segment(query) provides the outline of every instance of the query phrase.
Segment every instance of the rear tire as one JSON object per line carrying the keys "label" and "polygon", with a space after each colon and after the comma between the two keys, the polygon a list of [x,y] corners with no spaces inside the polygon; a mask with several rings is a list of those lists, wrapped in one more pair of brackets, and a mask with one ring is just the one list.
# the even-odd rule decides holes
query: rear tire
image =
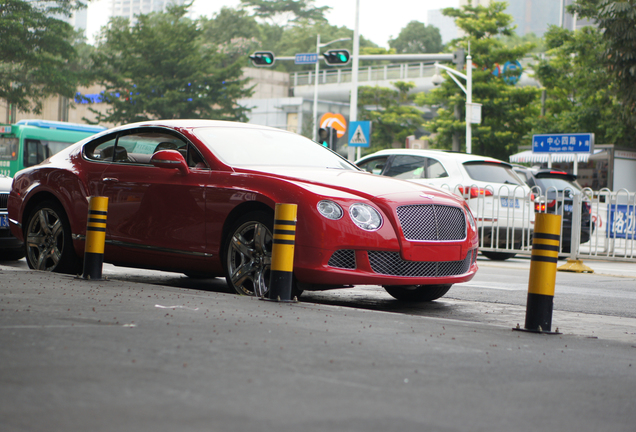
{"label": "rear tire", "polygon": [[498,261],[504,261],[508,259],[512,258],[517,254],[513,253],[491,252],[485,251],[480,252],[485,256],[491,260]]}
{"label": "rear tire", "polygon": [[448,292],[452,285],[417,285],[395,286],[384,286],[385,290],[392,296],[398,300],[410,302],[426,302],[435,300],[443,296]]}
{"label": "rear tire", "polygon": [[28,266],[32,269],[70,274],[78,274],[81,270],[81,261],[75,253],[72,242],[70,225],[64,210],[58,203],[51,201],[44,201],[36,206],[29,215],[26,226],[24,235],[26,247],[26,255]]}

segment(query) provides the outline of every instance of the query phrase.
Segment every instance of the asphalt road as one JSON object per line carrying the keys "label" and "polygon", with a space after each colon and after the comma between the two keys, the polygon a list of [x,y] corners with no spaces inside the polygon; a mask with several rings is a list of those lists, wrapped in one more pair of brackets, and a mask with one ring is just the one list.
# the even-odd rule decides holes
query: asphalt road
{"label": "asphalt road", "polygon": [[392,431],[633,431],[636,423],[636,338],[634,310],[636,281],[629,266],[615,263],[613,273],[596,270],[597,274],[558,274],[553,324],[562,327],[562,335],[540,335],[510,330],[518,322],[523,323],[527,279],[526,260],[497,263],[480,261],[481,269],[473,281],[453,287],[446,297],[426,305],[406,305],[391,299],[379,286],[304,295],[301,303],[281,304],[225,293],[224,280],[194,280],[178,275],[105,267],[106,281],[89,281],[62,275],[27,271],[23,264],[0,263],[0,423],[2,431],[247,431]]}

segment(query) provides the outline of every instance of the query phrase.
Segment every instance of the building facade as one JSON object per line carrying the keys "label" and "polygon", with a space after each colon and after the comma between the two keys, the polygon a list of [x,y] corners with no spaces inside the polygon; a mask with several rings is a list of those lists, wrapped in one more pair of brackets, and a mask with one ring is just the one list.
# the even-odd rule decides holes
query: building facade
{"label": "building facade", "polygon": [[148,14],[148,13],[165,11],[168,5],[173,4],[182,5],[186,3],[186,0],[111,0],[111,17],[122,17],[129,18],[131,22],[134,22],[134,16],[140,14]]}

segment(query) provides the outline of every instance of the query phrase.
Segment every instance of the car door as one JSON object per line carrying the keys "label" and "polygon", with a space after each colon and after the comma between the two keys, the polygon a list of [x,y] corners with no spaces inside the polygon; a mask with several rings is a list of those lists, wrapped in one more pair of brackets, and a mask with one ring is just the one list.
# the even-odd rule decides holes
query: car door
{"label": "car door", "polygon": [[[125,259],[138,264],[148,262],[158,257],[181,256],[203,257],[206,253],[205,210],[205,186],[209,180],[210,171],[205,164],[197,166],[193,155],[196,151],[193,146],[177,134],[158,128],[139,128],[120,133],[115,137],[96,146],[88,156],[106,165],[99,179],[93,179],[93,189],[99,190],[101,195],[109,198],[107,226],[107,242],[128,250],[145,251],[141,254],[132,254]],[[190,160],[191,168],[187,174],[175,169],[160,168],[149,163],[153,152],[164,149],[177,150]],[[116,257],[106,257],[110,261],[117,261]]]}

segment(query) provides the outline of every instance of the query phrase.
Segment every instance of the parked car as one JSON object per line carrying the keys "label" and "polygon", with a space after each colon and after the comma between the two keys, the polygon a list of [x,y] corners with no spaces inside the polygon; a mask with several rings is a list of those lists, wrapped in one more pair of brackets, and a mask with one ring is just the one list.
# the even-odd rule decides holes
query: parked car
{"label": "parked car", "polygon": [[12,178],[0,174],[0,261],[11,261],[18,260],[24,257],[24,250],[22,242],[12,234],[10,229],[7,208],[8,199],[11,188]]}
{"label": "parked car", "polygon": [[[469,205],[477,221],[480,240],[480,250],[485,256],[494,260],[503,260],[516,256],[510,249],[519,249],[530,244],[534,223],[534,215],[530,188],[514,173],[510,164],[493,158],[468,154],[435,150],[401,149],[387,149],[371,154],[356,161],[356,165],[368,172],[396,178],[451,191],[464,198]],[[492,250],[481,250],[484,247]]]}
{"label": "parked car", "polygon": [[268,291],[275,203],[298,204],[293,273],[294,292],[349,287],[356,284],[382,285],[395,298],[413,301],[433,300],[445,294],[453,283],[469,281],[475,274],[478,239],[474,218],[465,202],[450,193],[404,181],[369,175],[327,148],[294,133],[257,125],[203,120],[168,120],[131,124],[105,131],[61,151],[41,164],[16,173],[8,207],[11,229],[20,240],[27,238],[27,265],[42,270],[75,273],[80,269],[84,251],[89,196],[106,196],[108,205],[104,262],[125,266],[181,272],[194,276],[225,276],[230,287],[240,294],[264,296]]}
{"label": "parked car", "polygon": [[[568,254],[571,250],[573,196],[581,194],[582,188],[576,180],[576,176],[559,170],[530,168],[516,165],[512,169],[536,192],[535,211],[540,212],[559,214],[562,216],[561,243],[561,251]],[[585,197],[582,201],[580,243],[589,242],[593,226],[591,219],[591,204]]]}

